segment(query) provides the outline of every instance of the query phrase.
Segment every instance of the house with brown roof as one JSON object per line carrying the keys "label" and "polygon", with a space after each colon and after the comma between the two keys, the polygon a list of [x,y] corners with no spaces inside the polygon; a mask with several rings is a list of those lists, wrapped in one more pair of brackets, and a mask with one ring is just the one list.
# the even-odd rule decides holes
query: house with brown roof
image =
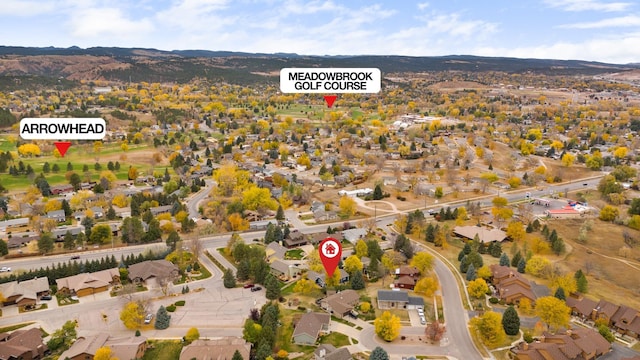
{"label": "house with brown roof", "polygon": [[168,279],[173,280],[179,276],[179,270],[176,265],[166,260],[152,260],[130,265],[128,268],[129,274],[129,278],[132,282],[139,283],[147,283],[151,280],[156,281],[159,279]]}
{"label": "house with brown roof", "polygon": [[108,291],[109,287],[114,285],[120,283],[120,273],[118,268],[113,268],[91,273],[84,273],[56,280],[58,291],[64,294],[73,294],[80,297],[89,295],[101,292]]}
{"label": "house with brown roof", "polygon": [[15,304],[22,308],[33,306],[35,305],[37,300],[43,295],[49,294],[50,290],[47,276],[40,278],[36,278],[19,282],[15,281],[7,283],[0,284],[0,292],[4,297],[3,305],[6,306]]}
{"label": "house with brown roof", "polygon": [[404,265],[395,270],[396,277],[394,281],[394,287],[413,290],[416,284],[419,279],[420,271],[415,267]]}
{"label": "house with brown roof", "polygon": [[323,333],[328,333],[331,319],[331,314],[313,312],[309,312],[302,315],[295,325],[295,327],[292,338],[294,344],[314,345],[319,335]]}
{"label": "house with brown roof", "polygon": [[0,342],[0,360],[34,360],[43,358],[46,351],[48,350],[46,344],[43,344],[42,333],[38,327],[26,330],[17,330],[9,334],[4,333],[0,335],[2,339]]}
{"label": "house with brown roof", "polygon": [[453,231],[456,236],[471,240],[478,236],[480,243],[486,244],[492,242],[503,242],[506,238],[506,232],[496,228],[489,228],[482,226],[471,225],[469,226],[456,226]]}
{"label": "house with brown roof", "polygon": [[626,335],[638,338],[640,335],[640,312],[637,310],[629,307],[625,305],[621,305],[618,310],[611,318],[611,327],[620,333]]}
{"label": "house with brown roof", "polygon": [[342,318],[352,311],[359,302],[359,296],[357,292],[351,289],[347,289],[328,296],[320,301],[320,306],[335,317]]}
{"label": "house with brown roof", "polygon": [[352,357],[349,351],[346,347],[337,348],[331,344],[321,344],[314,352],[314,360],[351,360]]}
{"label": "house with brown roof", "polygon": [[618,310],[621,307],[617,305],[605,300],[600,300],[594,309],[592,317],[593,321],[600,320],[605,320],[610,327],[612,324],[612,318]]}
{"label": "house with brown roof", "polygon": [[514,350],[516,360],[545,360],[549,359],[558,360],[593,360],[611,350],[611,344],[595,330],[583,328],[577,328],[554,334],[546,333],[541,337],[539,341],[528,344],[525,342],[521,343],[516,350]]}
{"label": "house with brown roof", "polygon": [[530,282],[514,269],[509,267],[494,264],[489,267],[492,273],[492,283],[495,287],[498,293],[498,297],[503,300],[508,304],[513,304],[518,303],[521,299],[525,298],[529,299],[532,303],[536,301],[536,297],[532,290]]}
{"label": "house with brown roof", "polygon": [[250,354],[251,344],[246,342],[244,339],[237,337],[227,337],[213,340],[207,340],[199,339],[184,347],[180,354],[179,360],[230,360],[235,352],[237,350],[244,359],[250,359]]}
{"label": "house with brown roof", "polygon": [[566,300],[566,304],[570,307],[573,315],[585,320],[590,319],[597,305],[597,302],[591,299],[585,297],[581,297],[569,296]]}
{"label": "house with brown roof", "polygon": [[80,360],[92,359],[98,349],[105,346],[110,348],[114,356],[120,360],[130,360],[141,359],[147,349],[146,342],[147,338],[143,336],[135,336],[114,338],[105,333],[89,336],[80,336],[72,345],[69,349],[60,355],[59,359]]}

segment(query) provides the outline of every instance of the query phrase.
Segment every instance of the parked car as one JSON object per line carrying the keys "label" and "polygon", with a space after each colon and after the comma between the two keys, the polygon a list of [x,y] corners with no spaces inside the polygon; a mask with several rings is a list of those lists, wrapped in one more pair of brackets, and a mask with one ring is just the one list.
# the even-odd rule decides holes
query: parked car
{"label": "parked car", "polygon": [[78,255],[73,255],[75,256],[70,256],[72,257],[69,259],[74,260],[80,259],[80,256]]}
{"label": "parked car", "polygon": [[11,268],[10,267],[6,267],[4,266],[0,268],[0,272],[11,272]]}
{"label": "parked car", "polygon": [[246,284],[242,287],[246,289],[247,288],[253,288],[254,286],[254,284]]}
{"label": "parked car", "polygon": [[153,318],[153,314],[149,313],[145,316],[144,323],[146,324],[150,324]]}
{"label": "parked car", "polygon": [[40,297],[40,301],[41,300],[47,301],[52,300],[52,296],[50,295],[44,295]]}
{"label": "parked car", "polygon": [[258,291],[262,289],[260,286],[255,286],[251,288],[251,291],[254,292]]}
{"label": "parked car", "polygon": [[420,319],[420,321],[422,325],[426,325],[426,320],[424,316],[421,316]]}

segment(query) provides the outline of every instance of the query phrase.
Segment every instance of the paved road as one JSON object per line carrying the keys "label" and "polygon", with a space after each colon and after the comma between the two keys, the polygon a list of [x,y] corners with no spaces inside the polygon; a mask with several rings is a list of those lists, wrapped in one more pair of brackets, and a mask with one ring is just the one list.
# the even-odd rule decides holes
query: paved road
{"label": "paved road", "polygon": [[193,219],[200,219],[201,217],[199,211],[199,205],[201,201],[209,195],[215,183],[213,180],[207,179],[205,182],[205,187],[201,188],[201,190],[196,193],[191,195],[188,199],[186,203],[187,208],[189,213],[189,217]]}

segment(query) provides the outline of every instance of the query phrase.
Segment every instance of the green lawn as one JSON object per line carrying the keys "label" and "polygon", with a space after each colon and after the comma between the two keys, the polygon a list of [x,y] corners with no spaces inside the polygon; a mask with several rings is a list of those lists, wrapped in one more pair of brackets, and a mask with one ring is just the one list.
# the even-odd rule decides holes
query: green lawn
{"label": "green lawn", "polygon": [[334,332],[331,333],[320,337],[319,339],[319,343],[324,344],[331,344],[338,348],[339,347],[350,345],[349,339],[348,336],[340,333]]}
{"label": "green lawn", "polygon": [[285,259],[288,260],[298,260],[302,259],[305,254],[305,252],[301,249],[291,249],[293,250],[288,250],[285,254]]}
{"label": "green lawn", "polygon": [[285,309],[281,308],[281,318],[282,326],[278,330],[278,334],[276,342],[276,346],[289,352],[289,353],[296,352],[302,352],[306,354],[311,354],[315,350],[315,346],[306,346],[294,344],[291,342],[294,329],[293,322],[293,317],[297,314],[301,315],[302,312],[293,310]]}
{"label": "green lawn", "polygon": [[174,360],[179,358],[183,345],[181,341],[151,341],[149,347],[145,353],[142,359],[145,360]]}
{"label": "green lawn", "polygon": [[7,326],[0,328],[0,333],[9,332],[16,330],[29,325],[34,323],[32,322],[25,322],[27,323],[23,323]]}

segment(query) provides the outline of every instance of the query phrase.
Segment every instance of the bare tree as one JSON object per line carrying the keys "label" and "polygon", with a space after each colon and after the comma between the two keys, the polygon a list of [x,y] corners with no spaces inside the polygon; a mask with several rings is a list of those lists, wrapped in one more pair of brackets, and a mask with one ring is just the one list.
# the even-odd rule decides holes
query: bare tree
{"label": "bare tree", "polygon": [[169,291],[172,283],[174,279],[174,277],[169,274],[166,274],[156,277],[156,280],[158,284],[163,295],[165,296],[169,295]]}
{"label": "bare tree", "polygon": [[442,338],[446,330],[444,325],[442,325],[439,321],[435,321],[426,326],[425,331],[426,338],[433,342],[439,342]]}
{"label": "bare tree", "polygon": [[200,236],[199,230],[196,230],[195,235],[191,240],[190,244],[190,248],[194,256],[194,259],[198,259],[201,254],[203,249],[203,245]]}
{"label": "bare tree", "polygon": [[133,296],[137,291],[137,285],[133,283],[128,283],[124,285],[123,285],[121,289],[116,294],[126,300],[127,304],[128,303],[133,301]]}

